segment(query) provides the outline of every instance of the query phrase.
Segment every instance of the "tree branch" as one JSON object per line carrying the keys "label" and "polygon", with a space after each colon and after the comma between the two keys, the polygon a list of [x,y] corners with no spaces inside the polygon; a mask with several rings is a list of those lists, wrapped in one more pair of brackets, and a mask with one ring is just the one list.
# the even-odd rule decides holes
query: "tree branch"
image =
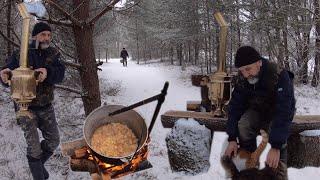
{"label": "tree branch", "polygon": [[74,23],[72,24],[78,25],[76,26],[81,26],[81,22],[80,22],[73,16],[69,13],[62,7],[57,3],[55,1],[49,0],[43,0],[46,2],[53,6],[53,7],[59,11],[63,14],[69,19]]}
{"label": "tree branch", "polygon": [[21,41],[19,37],[15,31],[14,32],[14,28],[10,27],[12,28],[10,28],[13,33],[13,34],[17,40],[20,45]]}
{"label": "tree branch", "polygon": [[73,59],[77,59],[76,58],[68,53],[62,49],[53,41],[52,40],[53,45],[60,51],[64,54]]}
{"label": "tree branch", "polygon": [[104,9],[89,21],[89,24],[92,25],[101,17],[107,12],[111,10],[112,10],[112,9],[116,3],[117,3],[121,0],[112,0]]}
{"label": "tree branch", "polygon": [[10,39],[0,30],[0,35],[7,41],[8,41],[16,47],[19,47],[20,49],[20,45]]}
{"label": "tree branch", "polygon": [[73,67],[79,69],[81,69],[82,66],[79,64],[66,61],[62,61],[62,63],[68,66]]}
{"label": "tree branch", "polygon": [[65,22],[54,20],[49,17],[49,19],[43,18],[37,18],[37,20],[49,22],[47,23],[51,24],[60,25],[68,27],[73,27],[73,25],[74,24]]}
{"label": "tree branch", "polygon": [[70,15],[77,11],[84,3],[86,0],[83,0],[70,14]]}
{"label": "tree branch", "polygon": [[125,11],[132,8],[142,2],[142,0],[139,1],[132,5],[123,9],[115,9],[114,11],[118,12]]}
{"label": "tree branch", "polygon": [[57,88],[71,92],[82,95],[85,94],[80,90],[78,90],[67,86],[61,85],[57,85],[57,84],[53,86],[56,88]]}

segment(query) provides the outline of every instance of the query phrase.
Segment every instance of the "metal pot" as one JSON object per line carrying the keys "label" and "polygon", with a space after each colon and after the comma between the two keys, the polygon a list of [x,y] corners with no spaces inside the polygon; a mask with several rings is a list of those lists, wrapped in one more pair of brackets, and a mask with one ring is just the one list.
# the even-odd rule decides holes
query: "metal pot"
{"label": "metal pot", "polygon": [[128,126],[133,132],[138,139],[139,144],[137,150],[138,151],[143,147],[147,140],[148,133],[148,129],[144,120],[136,111],[132,110],[127,111],[113,116],[108,116],[109,113],[122,108],[125,106],[117,105],[108,105],[106,106],[102,106],[96,109],[89,114],[86,119],[83,130],[84,138],[86,142],[93,152],[98,158],[102,158],[101,160],[117,165],[121,164],[131,159],[135,152],[133,152],[129,155],[121,157],[109,157],[99,153],[91,146],[91,139],[94,132],[97,128],[103,125],[110,123],[120,123]]}

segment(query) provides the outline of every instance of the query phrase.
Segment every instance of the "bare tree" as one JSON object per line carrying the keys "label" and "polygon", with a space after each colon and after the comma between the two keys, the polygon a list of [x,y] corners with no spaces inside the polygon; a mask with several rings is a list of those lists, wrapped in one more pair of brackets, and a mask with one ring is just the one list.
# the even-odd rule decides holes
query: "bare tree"
{"label": "bare tree", "polygon": [[[11,9],[12,5],[12,1],[9,1],[7,4],[7,35],[8,39],[11,39],[11,15],[12,7]],[[12,53],[12,46],[10,42],[8,40],[7,45],[7,54],[9,57]]]}
{"label": "bare tree", "polygon": [[[80,76],[83,82],[91,82],[87,84],[82,84],[83,91],[89,96],[83,96],[86,112],[90,112],[93,108],[100,104],[98,89],[99,84],[93,84],[97,79],[95,63],[95,54],[93,48],[107,50],[109,57],[119,57],[119,49],[125,47],[131,50],[131,58],[139,63],[142,58],[146,61],[159,58],[163,62],[169,61],[173,65],[183,65],[194,64],[207,69],[206,73],[210,73],[216,64],[217,56],[216,50],[220,41],[217,36],[218,28],[212,16],[217,11],[221,11],[230,26],[228,36],[228,63],[232,66],[232,60],[236,50],[242,45],[251,45],[257,48],[264,56],[289,70],[294,71],[299,82],[308,84],[308,63],[315,55],[315,67],[313,74],[312,85],[316,85],[315,81],[318,79],[319,62],[317,53],[319,48],[317,39],[313,39],[313,27],[317,27],[317,20],[316,0],[271,0],[267,1],[245,0],[209,1],[179,0],[175,1],[159,0],[127,0],[123,8],[114,8],[113,4],[119,1],[91,1],[75,0],[71,1],[53,0],[45,0],[50,10],[48,22],[57,25],[55,30],[68,33],[62,39],[54,38],[57,46],[66,47],[64,55],[69,59],[74,59],[74,62],[79,64]],[[5,28],[0,27],[0,40],[12,41],[11,45],[17,44],[17,39],[12,40],[13,32],[9,36]],[[104,14],[112,9],[112,13]],[[6,46],[6,53],[10,46]]]}
{"label": "bare tree", "polygon": [[314,12],[315,26],[316,33],[315,56],[315,62],[313,76],[311,84],[313,87],[317,87],[319,85],[320,77],[319,69],[320,67],[320,5],[319,0],[314,0],[315,14]]}

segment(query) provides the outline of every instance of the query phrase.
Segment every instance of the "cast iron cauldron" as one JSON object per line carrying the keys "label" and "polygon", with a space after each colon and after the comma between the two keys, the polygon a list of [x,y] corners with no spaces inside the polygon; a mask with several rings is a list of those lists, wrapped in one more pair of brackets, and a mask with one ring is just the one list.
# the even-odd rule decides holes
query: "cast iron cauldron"
{"label": "cast iron cauldron", "polygon": [[120,165],[132,158],[135,152],[133,152],[127,156],[119,157],[109,157],[99,153],[91,146],[91,139],[94,132],[97,128],[103,125],[110,123],[121,123],[128,126],[133,132],[138,139],[139,144],[137,149],[138,151],[143,147],[147,140],[148,133],[148,129],[144,120],[136,111],[132,110],[127,111],[113,116],[108,116],[109,113],[122,108],[125,106],[117,105],[105,105],[107,106],[102,106],[96,109],[89,114],[85,120],[85,123],[83,127],[83,132],[85,141],[93,152],[99,159],[111,164]]}

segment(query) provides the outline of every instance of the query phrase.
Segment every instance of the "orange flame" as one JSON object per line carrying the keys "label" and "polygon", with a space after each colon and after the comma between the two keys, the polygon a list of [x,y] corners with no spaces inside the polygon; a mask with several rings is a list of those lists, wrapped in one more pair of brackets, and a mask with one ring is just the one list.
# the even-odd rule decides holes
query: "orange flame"
{"label": "orange flame", "polygon": [[118,165],[114,165],[99,159],[94,155],[93,154],[89,148],[88,149],[87,151],[88,155],[88,160],[93,161],[97,164],[101,173],[110,175],[112,177],[114,174],[116,178],[117,177],[120,177],[134,172],[138,167],[140,163],[146,160],[147,160],[148,152],[148,144],[147,144],[137,152],[131,161],[125,162],[123,164],[116,166]]}

